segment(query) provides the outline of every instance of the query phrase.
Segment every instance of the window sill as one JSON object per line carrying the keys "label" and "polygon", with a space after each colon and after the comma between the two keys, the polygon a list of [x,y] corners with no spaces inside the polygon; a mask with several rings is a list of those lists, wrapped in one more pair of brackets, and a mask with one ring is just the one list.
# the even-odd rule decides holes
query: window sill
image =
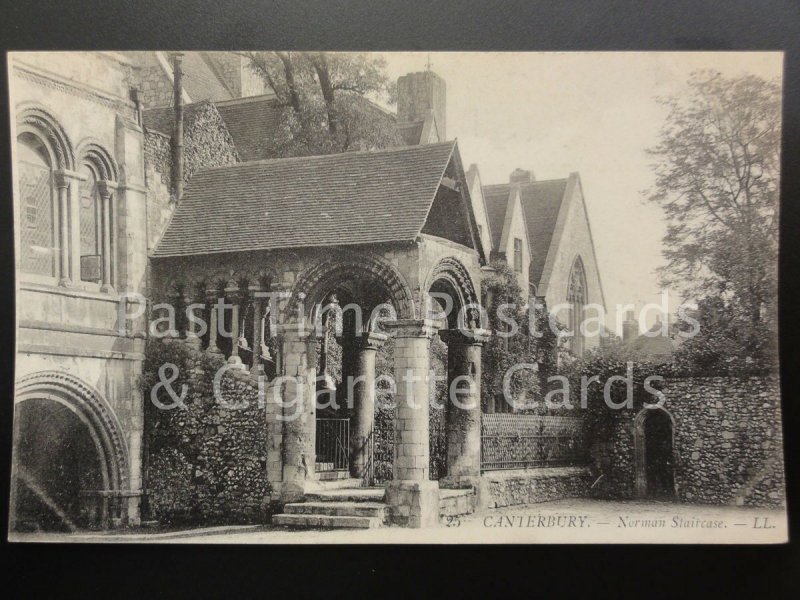
{"label": "window sill", "polygon": [[120,298],[116,291],[109,293],[101,292],[99,284],[93,284],[85,282],[81,282],[68,287],[59,286],[55,280],[51,282],[45,283],[37,281],[20,281],[20,290],[60,295],[64,296],[97,300],[118,303]]}

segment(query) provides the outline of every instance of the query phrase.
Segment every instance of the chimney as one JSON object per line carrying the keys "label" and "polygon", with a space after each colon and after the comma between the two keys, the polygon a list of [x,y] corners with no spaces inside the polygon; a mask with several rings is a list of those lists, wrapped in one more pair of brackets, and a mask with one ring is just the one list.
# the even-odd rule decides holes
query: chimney
{"label": "chimney", "polygon": [[509,183],[528,183],[535,182],[535,178],[532,171],[523,169],[517,168],[510,174],[509,179]]}
{"label": "chimney", "polygon": [[444,79],[428,69],[428,71],[411,73],[400,77],[397,83],[397,116],[399,124],[423,122],[432,111],[435,119],[440,141],[446,140],[446,85]]}
{"label": "chimney", "polygon": [[181,200],[183,189],[183,147],[184,143],[183,126],[183,112],[182,59],[183,55],[179,53],[174,55],[173,60],[173,82],[174,104],[174,127],[172,143],[173,155],[173,189],[175,194],[176,200]]}
{"label": "chimney", "polygon": [[634,311],[630,310],[626,312],[626,317],[623,323],[623,342],[627,343],[637,338],[638,336],[638,323],[634,317]]}

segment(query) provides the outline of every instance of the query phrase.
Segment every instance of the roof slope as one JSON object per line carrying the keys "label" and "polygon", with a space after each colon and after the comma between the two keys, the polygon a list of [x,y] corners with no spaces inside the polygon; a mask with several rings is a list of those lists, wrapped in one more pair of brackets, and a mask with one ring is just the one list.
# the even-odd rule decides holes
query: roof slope
{"label": "roof slope", "polygon": [[424,225],[442,177],[456,149],[456,142],[443,143],[394,149],[250,162],[200,171],[192,177],[168,227],[153,254],[159,257],[297,247],[326,246],[412,241],[417,237]]}
{"label": "roof slope", "polygon": [[237,151],[243,161],[250,161],[271,158],[269,140],[273,139],[277,130],[281,123],[282,104],[271,94],[217,103],[216,105],[234,141]]}
{"label": "roof slope", "polygon": [[[530,281],[539,286],[561,206],[563,202],[568,179],[557,179],[526,183],[514,184],[519,186],[531,250]],[[483,186],[491,218],[492,210],[490,206],[489,196],[500,199],[504,194],[507,198],[512,184]],[[494,218],[491,224],[493,237],[499,242],[500,234],[495,234]],[[503,220],[499,220],[499,226],[502,227]]]}
{"label": "roof slope", "polygon": [[484,201],[486,208],[492,240],[492,251],[498,251],[502,236],[508,204],[508,200],[510,192],[510,187],[506,185],[496,185],[492,186],[483,186]]}
{"label": "roof slope", "polygon": [[183,76],[182,80],[184,88],[193,102],[208,100],[217,101],[231,99],[233,95],[224,84],[213,67],[207,62],[203,52],[183,52],[182,68]]}

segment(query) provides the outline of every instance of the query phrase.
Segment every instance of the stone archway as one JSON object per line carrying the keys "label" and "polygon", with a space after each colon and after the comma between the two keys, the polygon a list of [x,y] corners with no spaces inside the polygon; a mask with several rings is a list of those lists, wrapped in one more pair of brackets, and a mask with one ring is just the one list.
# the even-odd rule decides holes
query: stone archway
{"label": "stone archway", "polygon": [[675,425],[673,415],[661,407],[643,408],[634,419],[635,482],[637,498],[672,499],[676,496],[675,474],[676,454],[674,441],[675,437]]}
{"label": "stone archway", "polygon": [[[481,352],[482,345],[488,338],[488,331],[480,328],[483,318],[480,310],[476,288],[468,271],[461,262],[452,257],[445,257],[432,269],[427,281],[426,290],[429,294],[438,293],[439,308],[450,309],[447,315],[439,321],[438,337],[446,344],[446,385],[443,403],[443,430],[438,437],[431,436],[431,453],[438,451],[444,456],[434,458],[434,463],[445,462],[439,478],[442,485],[458,487],[477,486],[480,475],[480,433],[481,411],[480,398]],[[442,301],[450,306],[441,307]]]}
{"label": "stone archway", "polygon": [[70,530],[83,526],[109,526],[111,518],[121,517],[121,507],[115,504],[109,511],[109,500],[116,500],[127,487],[128,475],[128,451],[116,417],[99,392],[76,377],[64,372],[40,372],[18,381],[15,402],[15,422],[12,498],[12,523],[17,528],[62,529]]}

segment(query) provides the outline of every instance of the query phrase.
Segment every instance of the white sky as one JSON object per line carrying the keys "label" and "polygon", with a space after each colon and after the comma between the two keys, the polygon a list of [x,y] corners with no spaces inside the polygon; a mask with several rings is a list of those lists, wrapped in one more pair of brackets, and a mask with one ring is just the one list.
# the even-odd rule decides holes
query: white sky
{"label": "white sky", "polygon": [[[616,53],[429,53],[432,67],[447,83],[447,138],[457,138],[465,166],[477,162],[484,185],[507,182],[513,168],[531,169],[539,180],[565,177],[572,171],[580,172],[608,310],[613,316],[615,304],[660,302],[660,291],[654,271],[662,262],[661,241],[665,225],[660,207],[642,203],[640,192],[653,184],[645,149],[654,145],[665,114],[655,97],[681,93],[692,70],[712,68],[730,77],[750,72],[769,79],[782,77],[782,53],[727,52],[657,53],[620,52]],[[388,61],[388,73],[393,78],[426,68],[428,53],[381,53]],[[680,300],[671,300],[670,313]]]}

